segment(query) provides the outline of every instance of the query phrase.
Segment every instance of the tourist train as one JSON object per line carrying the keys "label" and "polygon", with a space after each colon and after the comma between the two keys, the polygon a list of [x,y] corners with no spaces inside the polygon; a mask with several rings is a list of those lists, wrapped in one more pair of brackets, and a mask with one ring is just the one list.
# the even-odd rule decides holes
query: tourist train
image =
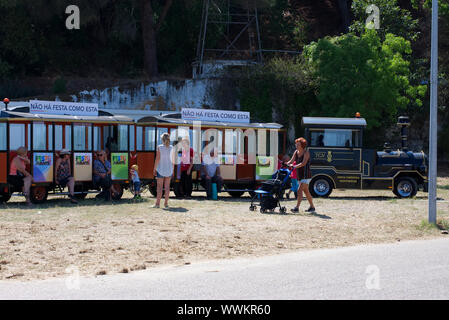
{"label": "tourist train", "polygon": [[[175,167],[171,187],[176,196],[180,196],[180,176],[178,151],[181,151],[181,139],[187,138],[194,151],[194,164],[192,173],[193,191],[204,191],[200,175],[201,155],[214,147],[218,151],[224,191],[233,197],[239,197],[246,192],[252,193],[278,169],[279,162],[287,152],[286,128],[276,123],[250,122],[249,114],[219,110],[206,112],[205,116],[212,116],[216,118],[194,118],[200,108],[184,112],[147,116],[137,120],[98,109],[95,105],[85,103],[85,108],[72,107],[56,102],[45,104],[34,101],[29,106],[8,108],[9,100],[5,99],[5,108],[0,115],[0,202],[7,202],[14,193],[21,193],[21,188],[14,185],[8,178],[11,162],[19,147],[26,147],[31,164],[27,169],[33,177],[29,199],[34,203],[44,203],[49,194],[68,195],[55,181],[55,161],[62,149],[69,150],[71,154],[72,173],[75,180],[75,196],[80,199],[92,192],[97,192],[101,189],[93,183],[92,170],[97,151],[105,150],[111,165],[111,176],[114,190],[113,199],[119,200],[125,190],[131,187],[130,167],[137,163],[143,188],[156,195],[156,185],[153,170],[157,147],[163,133],[169,133],[171,142],[175,147]],[[413,197],[419,189],[427,192],[427,158],[424,152],[415,153],[406,149],[408,118],[400,116],[398,124],[401,128],[402,149],[393,151],[386,143],[384,151],[363,148],[362,139],[366,121],[358,115],[354,118],[321,118],[303,117],[302,122],[311,155],[312,178],[309,188],[314,197],[328,197],[334,189],[391,189],[395,195],[402,198]]]}

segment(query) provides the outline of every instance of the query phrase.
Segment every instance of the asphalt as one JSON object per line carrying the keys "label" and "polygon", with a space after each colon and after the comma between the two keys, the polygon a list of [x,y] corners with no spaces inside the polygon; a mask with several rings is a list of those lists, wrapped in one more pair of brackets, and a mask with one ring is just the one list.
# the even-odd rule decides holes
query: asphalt
{"label": "asphalt", "polygon": [[0,299],[166,299],[170,300],[213,299],[266,299],[270,300],[287,299],[449,299],[449,237],[444,239],[398,242],[390,244],[370,245],[330,249],[322,249],[293,252],[256,258],[242,258],[202,262],[189,265],[160,267],[131,273],[78,278],[74,272],[63,278],[40,281],[20,282],[16,280],[0,281]]}

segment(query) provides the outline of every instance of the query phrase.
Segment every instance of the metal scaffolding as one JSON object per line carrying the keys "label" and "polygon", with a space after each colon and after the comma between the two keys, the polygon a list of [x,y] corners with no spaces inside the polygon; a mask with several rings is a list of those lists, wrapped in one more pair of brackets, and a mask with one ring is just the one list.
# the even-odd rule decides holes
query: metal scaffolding
{"label": "metal scaffolding", "polygon": [[262,54],[259,25],[259,20],[256,2],[258,0],[203,0],[202,20],[194,65],[194,73],[199,77],[203,76],[206,71],[204,67],[206,61],[215,61],[222,65],[238,65],[262,63]]}

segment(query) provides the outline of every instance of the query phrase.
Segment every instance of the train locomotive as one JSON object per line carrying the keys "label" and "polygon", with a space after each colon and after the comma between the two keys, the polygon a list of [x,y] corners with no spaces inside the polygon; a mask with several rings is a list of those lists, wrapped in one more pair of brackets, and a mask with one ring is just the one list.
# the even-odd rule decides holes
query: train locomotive
{"label": "train locomotive", "polygon": [[402,149],[392,150],[389,143],[385,143],[384,150],[380,151],[364,148],[362,144],[363,138],[363,131],[367,124],[365,120],[357,114],[355,118],[336,118],[302,117],[302,124],[305,129],[305,135],[310,144],[312,179],[309,186],[311,193],[314,197],[328,197],[334,189],[385,189],[390,190],[399,198],[413,198],[419,190],[427,192],[428,186],[428,160],[423,151],[415,152],[408,150],[407,143],[408,129],[410,125],[408,117],[402,116],[398,118],[397,126],[401,128]]}

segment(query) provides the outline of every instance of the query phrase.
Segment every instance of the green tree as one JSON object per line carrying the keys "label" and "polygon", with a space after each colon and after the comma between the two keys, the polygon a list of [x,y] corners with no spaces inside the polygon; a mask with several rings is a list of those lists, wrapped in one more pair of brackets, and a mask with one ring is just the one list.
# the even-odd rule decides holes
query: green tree
{"label": "green tree", "polygon": [[414,18],[410,12],[410,11],[400,7],[397,0],[353,0],[351,8],[354,18],[354,23],[349,27],[350,31],[358,35],[364,34],[366,26],[366,21],[369,15],[366,12],[366,8],[370,5],[375,5],[379,8],[380,22],[380,28],[378,32],[382,40],[386,39],[386,34],[390,33],[404,38],[413,42],[418,38],[419,34],[418,24],[419,20]]}
{"label": "green tree", "polygon": [[356,112],[360,112],[368,121],[368,130],[373,129],[385,128],[393,123],[398,112],[405,109],[409,104],[423,105],[420,99],[425,95],[426,87],[421,85],[415,86],[411,85],[409,81],[410,72],[408,59],[411,53],[410,42],[401,37],[391,34],[387,34],[383,42],[375,30],[368,30],[360,37],[351,34],[330,38],[325,38],[311,44],[305,48],[304,54],[313,70],[318,82],[318,92],[317,97],[321,105],[321,115],[341,117],[352,117]]}

